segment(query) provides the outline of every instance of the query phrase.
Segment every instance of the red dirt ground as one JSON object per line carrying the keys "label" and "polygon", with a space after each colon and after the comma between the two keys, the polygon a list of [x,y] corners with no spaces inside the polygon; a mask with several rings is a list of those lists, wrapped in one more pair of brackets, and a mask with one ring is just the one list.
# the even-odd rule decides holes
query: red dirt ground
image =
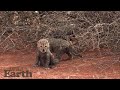
{"label": "red dirt ground", "polygon": [[[83,56],[83,58],[76,58],[73,60],[66,60],[68,61],[63,60],[58,64],[57,64],[55,68],[51,69],[47,69],[40,67],[33,67],[33,65],[35,62],[35,52],[27,53],[20,52],[18,53],[12,53],[0,54],[0,79],[120,79],[120,55],[112,55],[96,56],[98,54],[94,51],[92,51],[82,54]],[[32,71],[32,77],[4,77],[4,70],[10,70],[8,69],[17,70],[29,70],[31,73]],[[63,59],[65,59],[65,55],[64,54]],[[101,51],[104,52],[106,51]]]}

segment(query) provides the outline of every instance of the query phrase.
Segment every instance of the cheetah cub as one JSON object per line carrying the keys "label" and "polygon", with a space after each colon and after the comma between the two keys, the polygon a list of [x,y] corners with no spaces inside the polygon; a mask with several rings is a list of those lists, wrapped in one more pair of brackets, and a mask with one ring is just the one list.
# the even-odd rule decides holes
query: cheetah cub
{"label": "cheetah cub", "polygon": [[46,39],[40,39],[37,43],[37,48],[36,61],[35,66],[42,66],[46,68],[51,68],[58,63],[58,59],[55,59],[54,55],[51,53],[50,49],[50,45],[48,40]]}

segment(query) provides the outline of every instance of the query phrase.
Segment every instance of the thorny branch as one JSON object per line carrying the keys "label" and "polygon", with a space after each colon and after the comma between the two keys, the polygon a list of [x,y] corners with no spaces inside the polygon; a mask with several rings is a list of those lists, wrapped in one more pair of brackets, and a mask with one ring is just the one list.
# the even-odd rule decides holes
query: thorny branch
{"label": "thorny branch", "polygon": [[[13,49],[19,49],[20,51],[21,47],[24,49],[29,50],[25,47],[32,48],[36,48],[35,44],[40,38],[53,37],[57,37],[57,34],[59,38],[67,38],[65,37],[72,35],[67,33],[70,33],[72,30],[78,41],[78,43],[74,45],[77,47],[78,51],[83,52],[87,50],[93,50],[97,48],[101,55],[102,54],[100,51],[101,48],[106,48],[115,53],[120,53],[120,35],[119,37],[120,29],[119,31],[120,23],[120,13],[116,11],[118,13],[115,13],[116,15],[111,11],[111,12],[104,11],[100,12],[90,11],[77,11],[61,12],[57,11],[51,12],[43,11],[37,11],[37,13],[33,11],[28,11],[24,12],[20,11],[10,12],[11,11],[6,12],[2,12],[1,10],[1,18],[2,22],[0,32],[0,49],[3,49],[3,47],[5,52],[6,51],[11,47]],[[10,27],[12,29],[10,33],[9,31]],[[9,47],[8,49],[4,48],[4,47]],[[11,18],[8,17],[8,15],[10,16],[11,14]],[[12,23],[10,22],[15,22],[14,21],[18,23]],[[103,15],[109,15],[107,17]],[[109,17],[110,16],[113,16],[113,18]],[[54,35],[53,32],[56,32]],[[10,41],[7,43],[5,42]],[[16,19],[14,18],[17,17]],[[6,24],[4,23],[7,22]]]}

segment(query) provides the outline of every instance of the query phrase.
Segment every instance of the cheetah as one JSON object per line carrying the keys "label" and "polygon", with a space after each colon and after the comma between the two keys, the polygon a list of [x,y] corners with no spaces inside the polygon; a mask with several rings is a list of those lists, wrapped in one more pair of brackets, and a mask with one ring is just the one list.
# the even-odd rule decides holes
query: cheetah
{"label": "cheetah", "polygon": [[82,55],[81,55],[74,50],[72,46],[74,44],[70,41],[64,40],[65,39],[55,38],[47,38],[48,41],[50,45],[50,50],[51,52],[56,54],[56,58],[59,60],[61,60],[61,56],[66,53],[69,57],[68,59],[72,60],[73,58],[73,56],[77,56],[82,57]]}
{"label": "cheetah", "polygon": [[46,39],[40,39],[37,43],[37,48],[36,61],[35,65],[38,66],[42,66],[46,68],[52,68],[54,64],[55,66],[58,62],[58,60],[53,57],[55,56],[51,53],[50,49],[50,45],[48,40]]}

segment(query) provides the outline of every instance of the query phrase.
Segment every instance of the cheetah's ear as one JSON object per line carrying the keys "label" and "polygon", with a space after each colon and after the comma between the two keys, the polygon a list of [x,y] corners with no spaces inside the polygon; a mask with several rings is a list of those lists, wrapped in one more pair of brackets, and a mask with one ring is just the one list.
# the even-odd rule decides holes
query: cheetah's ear
{"label": "cheetah's ear", "polygon": [[50,45],[51,44],[47,43],[48,45],[46,46],[50,47]]}
{"label": "cheetah's ear", "polygon": [[40,44],[40,41],[37,42],[37,48]]}
{"label": "cheetah's ear", "polygon": [[37,43],[38,45],[40,43],[40,39]]}

